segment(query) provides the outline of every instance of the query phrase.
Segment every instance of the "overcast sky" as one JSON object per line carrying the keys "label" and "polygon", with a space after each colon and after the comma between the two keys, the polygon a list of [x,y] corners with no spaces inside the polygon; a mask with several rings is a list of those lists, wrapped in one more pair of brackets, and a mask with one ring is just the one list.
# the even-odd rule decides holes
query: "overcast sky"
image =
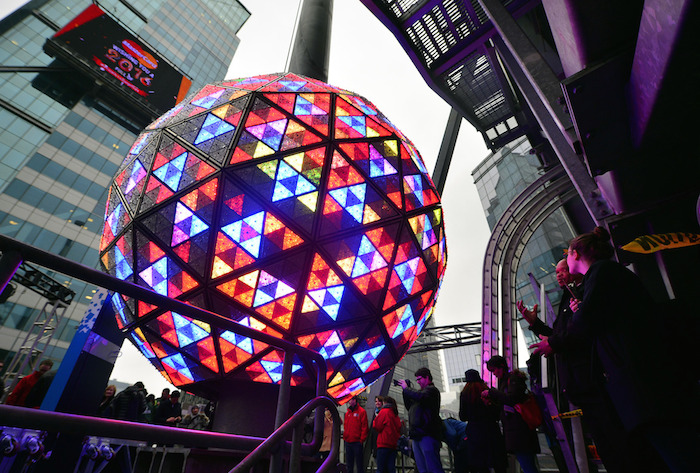
{"label": "overcast sky", "polygon": [[[392,34],[357,0],[335,0],[333,19],[331,53],[328,83],[353,91],[369,99],[414,143],[426,162],[428,169],[433,169],[443,136],[450,107],[428,87]],[[479,321],[481,317],[482,268],[486,243],[490,233],[470,173],[488,154],[482,137],[464,120],[442,198],[447,238],[448,260],[446,274],[435,312],[436,325],[440,326]],[[252,15],[239,32],[241,41],[226,78],[235,78],[284,71],[298,7],[296,0],[241,0]],[[158,393],[167,383],[130,343],[125,344],[112,376],[126,382],[144,381],[150,392]],[[5,15],[23,1],[0,1],[0,18]]]}

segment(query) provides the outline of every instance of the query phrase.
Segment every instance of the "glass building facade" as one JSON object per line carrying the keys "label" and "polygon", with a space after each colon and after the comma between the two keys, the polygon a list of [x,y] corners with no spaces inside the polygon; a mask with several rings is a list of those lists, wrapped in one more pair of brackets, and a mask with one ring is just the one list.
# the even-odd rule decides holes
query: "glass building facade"
{"label": "glass building facade", "polygon": [[465,371],[471,369],[480,370],[481,364],[481,353],[480,344],[473,344],[459,347],[444,349],[445,365],[447,376],[447,385],[449,392],[459,392],[464,387],[465,379]]}
{"label": "glass building facade", "polygon": [[[513,200],[529,185],[541,176],[540,163],[536,155],[530,153],[531,147],[526,137],[522,137],[486,157],[477,167],[472,174],[490,228],[492,229]],[[564,256],[564,250],[568,247],[568,243],[575,235],[572,225],[563,208],[559,208],[545,220],[532,236],[525,247],[517,272],[516,285],[516,300],[523,300],[528,307],[540,302],[535,297],[528,274],[532,274],[540,284],[544,284],[556,312],[561,293],[556,281],[555,270],[556,265]],[[527,344],[538,341],[530,330],[522,330]],[[527,327],[527,323],[521,320],[520,324],[521,328]]]}
{"label": "glass building facade", "polygon": [[[86,0],[33,0],[0,21],[0,63],[3,67],[0,80],[0,233],[95,268],[99,267],[98,250],[109,183],[137,135],[154,118],[102,88],[99,80],[82,75],[43,51],[45,41],[92,3]],[[237,32],[251,14],[236,0],[194,0],[186,2],[171,0],[104,0],[98,5],[124,27],[151,47],[158,55],[192,80],[192,89],[223,79],[239,43]],[[46,300],[19,285],[16,293],[0,307],[0,361],[9,357]],[[46,272],[77,293],[44,355],[60,362],[96,289],[89,284]]]}

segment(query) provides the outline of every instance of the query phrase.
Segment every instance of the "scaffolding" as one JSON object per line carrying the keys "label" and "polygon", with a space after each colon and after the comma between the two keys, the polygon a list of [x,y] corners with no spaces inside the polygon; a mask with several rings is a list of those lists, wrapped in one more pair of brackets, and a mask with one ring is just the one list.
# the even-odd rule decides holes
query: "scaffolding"
{"label": "scaffolding", "polygon": [[41,356],[49,345],[64,316],[66,308],[70,305],[76,293],[64,286],[32,265],[22,261],[14,275],[13,280],[47,299],[41,310],[30,324],[25,337],[17,347],[20,338],[18,337],[10,352],[16,352],[2,377],[7,393],[12,391],[21,378],[37,369]]}

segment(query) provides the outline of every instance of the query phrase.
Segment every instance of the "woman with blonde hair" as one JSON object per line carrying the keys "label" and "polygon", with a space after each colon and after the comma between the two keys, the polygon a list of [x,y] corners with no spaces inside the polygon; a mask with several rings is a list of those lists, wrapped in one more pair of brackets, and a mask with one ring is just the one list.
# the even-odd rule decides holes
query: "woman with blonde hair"
{"label": "woman with blonde hair", "polygon": [[97,410],[97,415],[100,417],[112,417],[112,406],[111,404],[114,399],[115,394],[117,389],[115,385],[108,385],[105,390]]}

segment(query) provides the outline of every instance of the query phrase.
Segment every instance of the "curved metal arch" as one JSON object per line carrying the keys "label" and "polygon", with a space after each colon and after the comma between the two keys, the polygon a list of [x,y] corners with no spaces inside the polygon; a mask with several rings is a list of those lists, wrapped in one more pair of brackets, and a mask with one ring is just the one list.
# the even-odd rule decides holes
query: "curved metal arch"
{"label": "curved metal arch", "polygon": [[512,314],[515,307],[515,278],[520,258],[529,239],[544,220],[567,201],[577,195],[575,190],[563,168],[559,166],[550,170],[520,193],[505,211],[494,227],[485,255],[483,274],[482,351],[482,375],[488,375],[484,361],[499,352],[499,304],[501,314],[500,325],[504,342],[503,355],[512,367],[517,360],[517,346]]}
{"label": "curved metal arch", "polygon": [[[501,286],[502,290],[501,307],[501,323],[504,333],[505,347],[510,348],[510,353],[504,350],[510,366],[514,367],[518,365],[518,338],[515,323],[517,319],[513,316],[516,312],[516,279],[521,257],[529,240],[534,233],[546,219],[566,202],[578,195],[576,190],[572,187],[551,201],[544,208],[531,212],[536,214],[531,218],[527,217],[522,220],[528,223],[518,228],[518,232],[510,239],[516,244],[508,246],[504,258],[501,273]],[[510,337],[505,341],[506,331]]]}

